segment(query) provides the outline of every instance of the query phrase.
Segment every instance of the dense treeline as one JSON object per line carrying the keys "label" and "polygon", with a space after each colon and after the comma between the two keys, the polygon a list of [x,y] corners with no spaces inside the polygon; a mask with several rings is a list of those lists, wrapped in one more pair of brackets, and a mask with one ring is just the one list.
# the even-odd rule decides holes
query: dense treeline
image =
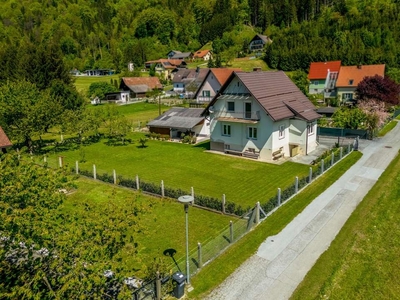
{"label": "dense treeline", "polygon": [[317,17],[311,20],[292,24],[283,28],[276,29],[272,28],[271,35],[274,42],[267,48],[266,61],[270,67],[284,70],[307,69],[311,61],[341,60],[343,65],[372,64],[385,63],[390,69],[399,67],[400,48],[396,46],[400,41],[400,2],[394,1],[368,0],[370,1],[336,1],[333,6],[323,7]]}
{"label": "dense treeline", "polygon": [[28,0],[16,1],[4,0],[0,13],[0,51],[2,56],[11,45],[19,48],[31,45],[50,44],[57,45],[69,69],[106,68],[124,69],[130,60],[137,66],[142,66],[144,61],[158,58],[172,49],[178,49],[182,51],[195,51],[209,42],[215,42],[217,52],[227,51],[231,56],[246,50],[249,40],[255,32],[265,33],[271,36],[274,42],[268,51],[267,61],[270,66],[286,70],[305,69],[311,60],[342,59],[344,64],[384,62],[391,66],[397,66],[398,51],[395,46],[399,38],[399,2],[394,0],[349,1],[343,0],[225,0],[216,1],[183,0],[100,0],[96,1],[72,0],[67,1],[53,0]]}

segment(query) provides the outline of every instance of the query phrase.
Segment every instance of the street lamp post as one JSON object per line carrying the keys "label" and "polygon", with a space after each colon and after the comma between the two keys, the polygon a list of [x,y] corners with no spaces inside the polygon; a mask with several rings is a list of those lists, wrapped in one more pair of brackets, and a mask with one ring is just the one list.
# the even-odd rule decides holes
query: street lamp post
{"label": "street lamp post", "polygon": [[185,216],[186,220],[185,225],[186,223],[186,268],[187,284],[190,284],[190,278],[189,259],[189,255],[188,236],[188,213],[189,203],[191,203],[194,201],[194,197],[190,195],[185,195],[178,198],[178,201],[184,204]]}

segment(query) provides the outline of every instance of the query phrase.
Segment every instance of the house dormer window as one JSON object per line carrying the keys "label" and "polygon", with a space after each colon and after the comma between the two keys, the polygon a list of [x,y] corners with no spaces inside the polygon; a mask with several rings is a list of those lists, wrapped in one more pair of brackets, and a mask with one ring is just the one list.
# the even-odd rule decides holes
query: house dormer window
{"label": "house dormer window", "polygon": [[354,80],[352,79],[349,80],[349,85],[353,85]]}

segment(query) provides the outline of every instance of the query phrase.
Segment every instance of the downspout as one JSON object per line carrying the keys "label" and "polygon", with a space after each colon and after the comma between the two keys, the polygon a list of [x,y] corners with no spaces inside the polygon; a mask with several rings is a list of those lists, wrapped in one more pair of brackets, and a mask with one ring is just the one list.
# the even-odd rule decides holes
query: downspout
{"label": "downspout", "polygon": [[307,127],[306,130],[307,128],[306,133],[306,150],[305,153],[306,151],[305,155],[308,155],[308,130],[310,125],[308,124],[307,123]]}

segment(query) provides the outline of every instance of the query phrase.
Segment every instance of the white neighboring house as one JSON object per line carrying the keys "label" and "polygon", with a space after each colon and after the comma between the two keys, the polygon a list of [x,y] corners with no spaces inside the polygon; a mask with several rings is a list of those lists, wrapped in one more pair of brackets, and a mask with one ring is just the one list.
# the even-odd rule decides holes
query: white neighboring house
{"label": "white neighboring house", "polygon": [[289,78],[282,71],[270,72],[254,71],[256,72],[234,72],[222,87],[220,91],[209,104],[203,113],[210,122],[210,149],[227,153],[255,158],[265,161],[269,161],[299,154],[305,155],[316,149],[317,119],[321,117],[315,110],[314,106]]}

